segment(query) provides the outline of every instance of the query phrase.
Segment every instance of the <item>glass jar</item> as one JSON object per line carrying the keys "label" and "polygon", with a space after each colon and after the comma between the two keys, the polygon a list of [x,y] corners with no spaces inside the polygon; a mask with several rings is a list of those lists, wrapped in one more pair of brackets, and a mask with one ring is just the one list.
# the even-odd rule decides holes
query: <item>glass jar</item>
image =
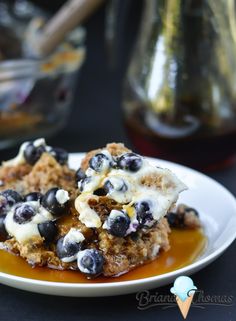
{"label": "glass jar", "polygon": [[232,161],[236,152],[236,33],[235,0],[146,0],[136,47],[133,53],[126,80],[124,96],[124,112],[125,124],[130,138],[138,151],[149,156],[159,157],[191,166],[206,169],[214,168]]}

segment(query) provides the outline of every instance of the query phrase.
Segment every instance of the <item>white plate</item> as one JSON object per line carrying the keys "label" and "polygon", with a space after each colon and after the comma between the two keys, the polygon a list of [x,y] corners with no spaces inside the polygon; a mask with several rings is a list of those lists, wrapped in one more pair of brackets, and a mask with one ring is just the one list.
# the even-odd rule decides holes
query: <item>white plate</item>
{"label": "white plate", "polygon": [[[149,289],[159,287],[167,284],[173,282],[176,277],[180,275],[189,275],[203,268],[214,260],[226,250],[236,237],[236,200],[232,194],[221,185],[212,179],[198,172],[186,167],[162,160],[150,159],[150,161],[159,166],[168,168],[174,172],[189,188],[189,190],[181,194],[180,201],[198,209],[208,238],[208,243],[207,248],[201,257],[195,262],[185,267],[172,272],[147,278],[137,280],[108,283],[87,284],[79,283],[65,283],[42,281],[18,277],[4,273],[0,273],[0,282],[3,284],[30,291],[46,294],[81,297],[98,296],[108,296],[124,294],[135,292],[145,289]],[[78,169],[83,153],[70,154],[70,164],[72,168]]]}

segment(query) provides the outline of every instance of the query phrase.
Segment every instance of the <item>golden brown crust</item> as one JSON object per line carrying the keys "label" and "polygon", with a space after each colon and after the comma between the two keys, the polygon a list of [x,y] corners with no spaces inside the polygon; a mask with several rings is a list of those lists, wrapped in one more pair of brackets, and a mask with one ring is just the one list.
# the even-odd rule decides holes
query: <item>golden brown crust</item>
{"label": "golden brown crust", "polygon": [[14,166],[1,166],[0,169],[0,179],[5,185],[8,184],[14,184],[15,180],[19,180],[30,172],[32,168],[32,166],[28,164],[20,164],[22,165]]}
{"label": "golden brown crust", "polygon": [[55,251],[55,247],[47,248],[43,242],[43,238],[37,237],[38,238],[33,238],[28,242],[24,244],[20,244],[13,238],[4,242],[5,249],[9,251],[14,254],[19,255],[27,261],[30,265],[35,266],[47,266],[58,269],[68,269],[70,264],[63,263],[57,256]]}
{"label": "golden brown crust", "polygon": [[109,151],[112,156],[118,156],[122,154],[127,152],[131,152],[131,150],[125,147],[123,143],[110,143],[106,145],[106,149]]}
{"label": "golden brown crust", "polygon": [[34,191],[45,193],[49,189],[53,187],[58,187],[66,189],[74,198],[77,194],[77,190],[75,182],[75,170],[69,169],[67,165],[61,165],[56,161],[54,157],[47,153],[43,153],[41,157],[35,165],[31,166],[27,164],[18,165],[13,167],[1,167],[0,172],[2,175],[9,174],[5,179],[2,180],[6,183],[0,187],[0,190],[13,189],[17,191],[22,194],[26,194]]}
{"label": "golden brown crust", "polygon": [[111,211],[111,210],[115,209],[120,210],[118,209],[122,209],[122,205],[117,203],[117,202],[105,196],[102,196],[95,199],[95,198],[90,199],[88,203],[91,209],[95,210],[95,211],[99,216],[102,222],[104,222]]}
{"label": "golden brown crust", "polygon": [[61,165],[56,161],[54,157],[47,153],[44,153],[41,157],[39,161],[34,165],[30,173],[24,177],[24,190],[28,192],[32,192],[32,188],[37,191],[44,193],[49,189],[56,186],[58,187],[65,188],[71,194],[75,193],[76,188],[75,183],[75,170],[69,169],[67,165]]}
{"label": "golden brown crust", "polygon": [[118,275],[129,271],[145,262],[155,259],[158,255],[161,250],[165,251],[169,249],[169,245],[168,234],[170,231],[167,221],[163,217],[157,225],[146,231],[139,231],[132,235],[122,238],[116,237],[111,235],[104,230],[101,231],[99,235],[99,248],[103,251],[105,259],[104,272],[104,276],[109,276]]}

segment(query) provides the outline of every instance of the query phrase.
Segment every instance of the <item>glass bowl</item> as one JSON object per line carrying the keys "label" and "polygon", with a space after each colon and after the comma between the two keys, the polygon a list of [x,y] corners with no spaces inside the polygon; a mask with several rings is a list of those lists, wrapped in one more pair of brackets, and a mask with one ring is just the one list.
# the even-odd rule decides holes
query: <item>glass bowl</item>
{"label": "glass bowl", "polygon": [[[83,28],[78,28],[72,31],[66,38],[62,44],[48,57],[41,59],[33,59],[26,55],[25,44],[30,38],[35,39],[35,34],[42,26],[47,15],[27,1],[16,1],[8,3],[7,1],[0,1],[0,146],[1,149],[28,139],[32,139],[36,137],[42,136],[46,137],[54,133],[65,125],[69,116],[71,101],[72,101],[78,72],[85,58],[85,49],[84,44],[85,32]],[[1,18],[4,14],[4,19]]]}

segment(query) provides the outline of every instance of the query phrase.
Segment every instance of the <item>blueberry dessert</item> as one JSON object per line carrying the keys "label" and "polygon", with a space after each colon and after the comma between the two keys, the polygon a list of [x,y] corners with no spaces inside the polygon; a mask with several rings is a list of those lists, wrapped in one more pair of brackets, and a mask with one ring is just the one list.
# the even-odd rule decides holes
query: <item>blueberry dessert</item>
{"label": "blueberry dessert", "polygon": [[[170,170],[158,168],[149,163],[147,159],[129,150],[121,144],[108,144],[105,148],[89,152],[83,160],[75,178],[78,186],[79,192],[75,200],[75,207],[79,221],[85,227],[96,232],[97,238],[95,247],[99,254],[91,256],[87,248],[80,252],[77,258],[77,265],[79,270],[85,273],[99,273],[100,262],[99,257],[103,256],[103,263],[102,273],[106,276],[117,276],[127,272],[144,263],[155,259],[161,251],[169,250],[169,243],[168,236],[170,229],[165,215],[171,210],[177,200],[179,193],[187,188]],[[90,271],[89,266],[94,267],[94,272]]]}
{"label": "blueberry dessert", "polygon": [[111,277],[118,276],[152,260],[156,259],[161,252],[169,249],[169,240],[168,236],[172,228],[195,228],[200,226],[199,216],[196,210],[185,205],[181,205],[174,209],[179,193],[187,188],[170,170],[160,168],[153,165],[145,158],[129,150],[122,144],[112,143],[101,149],[95,150],[86,154],[76,171],[68,167],[68,154],[63,149],[48,146],[44,139],[38,139],[32,142],[27,142],[21,145],[18,155],[13,159],[3,163],[0,169],[0,180],[4,182],[0,187],[0,248],[20,256],[33,266],[42,266],[62,270],[74,270],[91,278],[101,275]]}

